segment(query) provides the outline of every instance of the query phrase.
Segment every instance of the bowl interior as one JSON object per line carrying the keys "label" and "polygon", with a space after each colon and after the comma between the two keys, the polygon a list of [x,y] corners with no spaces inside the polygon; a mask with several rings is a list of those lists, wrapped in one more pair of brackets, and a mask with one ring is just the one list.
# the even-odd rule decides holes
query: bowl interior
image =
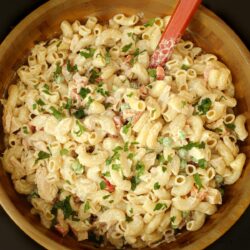
{"label": "bowl interior", "polygon": [[[65,19],[72,21],[77,19],[82,20],[89,15],[95,15],[101,20],[106,20],[117,13],[133,14],[143,12],[146,19],[157,16],[162,16],[171,14],[176,2],[172,0],[167,1],[163,0],[118,0],[114,1],[104,0],[57,0],[50,1],[30,15],[15,28],[2,44],[0,48],[0,92],[1,98],[6,95],[6,91],[9,85],[15,82],[15,72],[20,65],[26,61],[30,48],[38,41],[46,40],[56,36],[59,31],[60,22]],[[216,54],[229,68],[232,72],[233,78],[236,88],[236,96],[239,102],[235,113],[245,113],[248,119],[249,116],[248,110],[250,106],[250,77],[249,72],[250,61],[249,52],[238,38],[219,18],[203,7],[201,7],[193,19],[190,25],[186,36],[192,40],[206,51]],[[199,231],[190,233],[185,232],[179,236],[176,241],[169,244],[160,246],[154,249],[200,249],[204,248],[222,235],[240,216],[244,211],[248,205],[250,200],[250,183],[248,179],[250,172],[249,155],[250,137],[245,142],[241,144],[241,149],[247,156],[247,161],[246,166],[241,177],[236,184],[226,188],[226,194],[224,198],[224,204],[221,206],[216,214],[207,219],[206,223]],[[38,217],[35,217],[30,214],[30,206],[24,197],[15,192],[9,177],[0,166],[0,202],[7,212],[18,225],[35,240],[44,246],[49,249],[93,249],[93,244],[87,241],[79,243],[72,237],[69,236],[62,238],[54,232],[47,230],[41,226]],[[3,151],[3,130],[1,125],[0,131],[1,139],[0,150]],[[250,132],[249,118],[246,126]]]}

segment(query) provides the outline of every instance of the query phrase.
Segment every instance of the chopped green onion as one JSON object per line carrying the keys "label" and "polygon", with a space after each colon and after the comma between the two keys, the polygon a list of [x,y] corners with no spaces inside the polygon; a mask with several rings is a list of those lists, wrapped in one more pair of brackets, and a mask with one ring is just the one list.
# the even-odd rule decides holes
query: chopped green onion
{"label": "chopped green onion", "polygon": [[155,22],[155,18],[152,18],[148,20],[144,25],[145,27],[149,27],[153,26],[154,22]]}
{"label": "chopped green onion", "polygon": [[86,58],[87,59],[88,58],[92,58],[96,50],[93,48],[88,48],[84,49],[88,51],[87,52],[85,51],[80,51],[80,55]]}
{"label": "chopped green onion", "polygon": [[167,208],[167,205],[164,203],[157,203],[153,211],[156,211]]}
{"label": "chopped green onion", "polygon": [[154,185],[154,190],[156,190],[160,189],[160,185],[157,181]]}
{"label": "chopped green onion", "polygon": [[122,52],[126,52],[132,47],[132,43],[128,44],[123,47],[122,48]]}

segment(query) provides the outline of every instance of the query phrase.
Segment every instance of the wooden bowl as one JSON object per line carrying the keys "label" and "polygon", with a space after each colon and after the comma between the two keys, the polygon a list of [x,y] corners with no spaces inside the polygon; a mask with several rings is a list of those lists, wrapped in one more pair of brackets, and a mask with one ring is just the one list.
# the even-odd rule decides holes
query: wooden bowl
{"label": "wooden bowl", "polygon": [[[176,1],[170,0],[118,0],[114,1],[104,0],[53,0],[43,5],[23,20],[9,35],[2,44],[0,48],[0,93],[2,98],[5,95],[8,85],[15,81],[15,72],[20,65],[25,62],[30,49],[37,41],[46,40],[58,34],[60,22],[65,19],[72,21],[76,19],[82,19],[88,15],[97,15],[101,20],[106,20],[116,13],[121,13],[132,14],[140,12],[144,12],[146,18],[171,14]],[[205,8],[201,6],[189,27],[189,36],[201,47],[205,50],[215,54],[226,63],[231,70],[236,88],[236,95],[238,99],[237,113],[245,113],[249,119],[250,97],[250,76],[249,72],[250,64],[250,59],[249,52],[240,40],[229,27],[215,15]],[[206,224],[198,232],[185,232],[178,237],[176,241],[169,244],[162,245],[155,249],[188,249],[192,250],[205,248],[225,233],[237,220],[248,206],[250,201],[250,166],[249,162],[250,148],[250,136],[248,140],[241,145],[241,150],[247,154],[247,163],[242,175],[237,183],[227,188],[224,200],[225,203],[221,206],[216,214],[207,219]],[[4,209],[18,226],[33,239],[48,249],[94,249],[93,243],[87,241],[79,243],[72,237],[68,236],[64,238],[55,233],[44,228],[40,223],[39,219],[30,214],[30,206],[24,197],[15,192],[9,176],[5,173],[1,166],[0,171],[0,202]],[[1,129],[1,149],[3,152],[3,129]],[[248,118],[248,131],[250,124]]]}

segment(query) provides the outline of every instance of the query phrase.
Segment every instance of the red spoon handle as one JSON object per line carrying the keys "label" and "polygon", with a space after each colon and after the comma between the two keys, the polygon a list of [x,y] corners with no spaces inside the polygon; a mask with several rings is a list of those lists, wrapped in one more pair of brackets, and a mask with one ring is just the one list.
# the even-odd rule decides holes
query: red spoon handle
{"label": "red spoon handle", "polygon": [[159,65],[163,65],[167,61],[170,56],[174,46],[179,41],[190,21],[196,10],[201,2],[201,0],[180,0],[177,5],[165,30],[162,36],[157,48],[154,52],[151,58],[150,68],[151,67],[155,68]]}

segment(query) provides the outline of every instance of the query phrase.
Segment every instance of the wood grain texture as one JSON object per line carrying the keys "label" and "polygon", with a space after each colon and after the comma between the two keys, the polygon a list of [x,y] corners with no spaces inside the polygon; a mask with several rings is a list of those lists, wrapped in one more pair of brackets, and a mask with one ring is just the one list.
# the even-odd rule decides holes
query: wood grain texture
{"label": "wood grain texture", "polygon": [[[15,71],[26,59],[30,49],[37,41],[49,39],[57,35],[59,31],[59,25],[62,20],[67,19],[71,21],[78,19],[83,20],[86,15],[96,15],[102,20],[106,20],[116,13],[122,12],[128,14],[132,14],[140,12],[144,12],[146,18],[171,14],[176,1],[172,0],[118,0],[114,1],[108,0],[52,0],[39,8],[23,20],[10,34],[4,41],[0,47],[0,94],[2,98],[5,94],[7,88],[10,84],[15,82]],[[249,72],[250,64],[250,56],[248,51],[232,30],[225,25],[225,23],[212,13],[203,7],[200,7],[188,29],[187,35],[206,51],[216,54],[231,70],[233,75],[233,79],[236,86],[236,94],[238,101],[237,113],[245,113],[247,117],[247,126],[249,132],[250,126],[249,120],[250,116],[249,110],[250,106],[250,76]],[[227,188],[224,203],[219,209],[217,213],[209,218],[203,228],[196,232],[186,232],[180,235],[175,242],[155,248],[156,249],[174,249],[194,250],[203,249],[217,239],[231,227],[241,215],[250,203],[250,165],[249,161],[250,153],[250,137],[247,141],[241,144],[241,150],[247,154],[247,163],[242,176],[237,183]],[[70,236],[63,238],[56,233],[43,228],[38,218],[30,214],[30,206],[24,197],[16,193],[9,177],[0,166],[0,203],[9,215],[23,231],[47,249],[95,249],[93,245],[89,242],[84,242],[80,243]],[[1,133],[1,152],[3,149],[3,132],[2,125],[0,129]]]}

